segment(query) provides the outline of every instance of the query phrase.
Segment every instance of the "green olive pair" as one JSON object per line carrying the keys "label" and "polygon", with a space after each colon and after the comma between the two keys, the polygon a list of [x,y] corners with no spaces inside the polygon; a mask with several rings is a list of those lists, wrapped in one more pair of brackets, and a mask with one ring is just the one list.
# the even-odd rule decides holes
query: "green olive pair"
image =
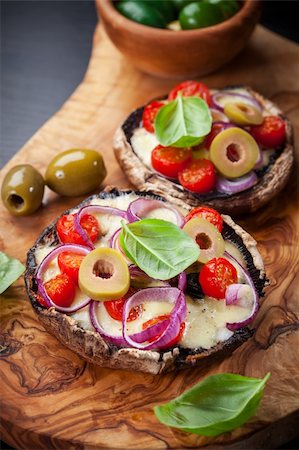
{"label": "green olive pair", "polygon": [[6,175],[3,181],[1,189],[1,195],[3,203],[10,213],[17,216],[22,216],[31,214],[39,208],[42,202],[45,184],[52,190],[60,195],[69,197],[87,194],[97,188],[103,181],[107,173],[103,159],[101,154],[94,150],[80,149],[71,149],[60,153],[52,159],[47,168],[44,180],[41,174],[32,166],[28,164],[17,165],[10,170]]}
{"label": "green olive pair", "polygon": [[120,13],[132,21],[148,26],[156,28],[167,28],[171,30],[186,30],[202,28],[217,24],[227,19],[238,12],[240,8],[237,0],[202,0],[198,1],[194,0],[121,0],[115,3],[115,6]]}

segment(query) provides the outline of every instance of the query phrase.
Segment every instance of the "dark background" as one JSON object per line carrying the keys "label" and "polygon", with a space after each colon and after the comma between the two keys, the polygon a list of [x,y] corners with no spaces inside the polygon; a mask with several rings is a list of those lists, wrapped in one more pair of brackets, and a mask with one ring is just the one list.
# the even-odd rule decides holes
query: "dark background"
{"label": "dark background", "polygon": [[[6,163],[45,121],[55,113],[70,95],[82,79],[89,59],[93,33],[97,20],[94,2],[88,0],[74,1],[26,1],[0,0],[1,14],[1,68],[0,167]],[[263,25],[299,43],[299,5],[298,1],[278,0],[276,1],[264,1],[262,20]],[[295,440],[282,447],[284,449],[299,449],[299,442]],[[11,449],[2,442],[1,449]]]}

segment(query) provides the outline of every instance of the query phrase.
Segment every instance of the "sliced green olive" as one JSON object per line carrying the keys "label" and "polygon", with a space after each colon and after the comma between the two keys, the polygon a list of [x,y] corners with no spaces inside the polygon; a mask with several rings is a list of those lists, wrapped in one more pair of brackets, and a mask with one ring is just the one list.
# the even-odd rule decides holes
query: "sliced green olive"
{"label": "sliced green olive", "polygon": [[6,175],[3,181],[1,189],[1,195],[3,203],[10,213],[17,216],[23,216],[31,214],[37,210],[41,205],[44,192],[45,183],[43,177],[35,168],[28,164],[24,164],[22,165],[18,165],[12,168]]}
{"label": "sliced green olive", "polygon": [[90,252],[82,261],[79,271],[79,286],[82,291],[91,298],[95,300],[110,300],[119,298],[126,294],[130,285],[130,276],[127,264],[123,256],[116,250],[109,248],[97,248]]}
{"label": "sliced green olive", "polygon": [[189,236],[193,238],[200,248],[200,254],[197,260],[201,263],[205,263],[215,257],[219,257],[223,255],[225,248],[225,244],[223,238],[221,234],[215,226],[205,219],[196,217],[190,220],[184,225],[183,229]]}
{"label": "sliced green olive", "polygon": [[231,127],[223,131],[216,136],[212,142],[210,149],[210,159],[213,163],[218,171],[224,176],[228,178],[237,178],[242,176],[253,169],[258,158],[259,153],[259,149],[257,144],[253,137],[243,129],[235,127]]}
{"label": "sliced green olive", "polygon": [[224,107],[224,112],[231,121],[239,125],[260,125],[263,121],[263,117],[261,112],[256,108],[252,105],[247,104],[243,103],[227,103]]}
{"label": "sliced green olive", "polygon": [[98,151],[87,149],[69,149],[58,154],[52,159],[48,166],[45,177],[46,183],[50,189],[60,195],[72,197],[86,194],[92,191],[101,185],[107,173],[102,155]]}

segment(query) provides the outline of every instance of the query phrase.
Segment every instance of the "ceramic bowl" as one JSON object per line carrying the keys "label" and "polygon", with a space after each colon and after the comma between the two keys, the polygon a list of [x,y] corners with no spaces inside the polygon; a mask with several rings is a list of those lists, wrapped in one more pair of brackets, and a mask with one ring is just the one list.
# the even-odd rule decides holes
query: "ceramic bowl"
{"label": "ceramic bowl", "polygon": [[96,0],[99,16],[110,39],[120,52],[127,58],[128,62],[147,73],[161,77],[174,79],[199,76],[213,72],[234,58],[243,48],[249,39],[260,17],[260,1],[244,0],[241,8],[234,16],[219,24],[205,28],[194,30],[173,31],[166,29],[155,28],[136,23],[121,15],[110,0]]}

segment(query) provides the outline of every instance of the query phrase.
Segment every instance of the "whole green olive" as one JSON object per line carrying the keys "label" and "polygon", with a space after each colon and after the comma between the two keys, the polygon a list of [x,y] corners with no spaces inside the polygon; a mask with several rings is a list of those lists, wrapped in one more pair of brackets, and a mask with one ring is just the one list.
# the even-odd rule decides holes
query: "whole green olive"
{"label": "whole green olive", "polygon": [[94,150],[86,149],[69,149],[58,154],[52,159],[48,166],[45,177],[46,183],[50,189],[61,195],[70,197],[83,195],[88,193],[100,186],[106,176],[107,173],[103,159],[101,154]]}
{"label": "whole green olive", "polygon": [[179,17],[180,25],[183,30],[188,30],[202,28],[211,26],[219,23],[225,19],[219,5],[210,3],[198,2],[196,3],[191,3],[184,7],[180,12]]}
{"label": "whole green olive", "polygon": [[24,164],[22,165],[18,165],[12,168],[6,175],[3,181],[1,189],[1,195],[3,203],[10,213],[17,216],[29,215],[38,209],[42,202],[45,183],[43,177],[35,168],[28,164]]}

